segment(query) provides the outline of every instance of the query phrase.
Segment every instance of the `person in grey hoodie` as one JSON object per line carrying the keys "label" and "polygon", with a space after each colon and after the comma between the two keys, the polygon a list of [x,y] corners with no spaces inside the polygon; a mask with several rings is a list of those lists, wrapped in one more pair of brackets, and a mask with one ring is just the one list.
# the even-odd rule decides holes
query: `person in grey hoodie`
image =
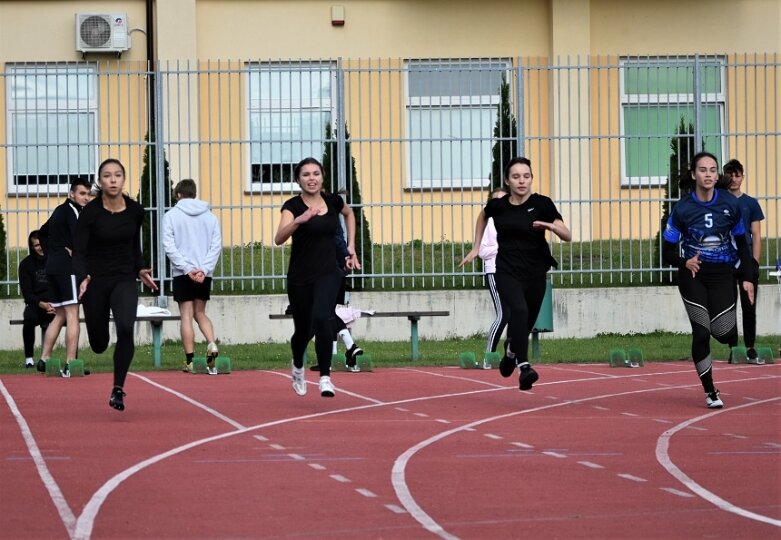
{"label": "person in grey hoodie", "polygon": [[173,296],[179,307],[181,320],[181,335],[185,356],[183,372],[191,372],[195,346],[194,319],[207,342],[207,366],[210,374],[217,374],[215,360],[219,353],[212,323],[206,313],[206,304],[209,299],[213,274],[222,248],[221,228],[218,219],[210,210],[208,203],[197,198],[196,183],[191,179],[183,179],[173,188],[177,204],[163,216],[163,246],[172,266],[173,284]]}

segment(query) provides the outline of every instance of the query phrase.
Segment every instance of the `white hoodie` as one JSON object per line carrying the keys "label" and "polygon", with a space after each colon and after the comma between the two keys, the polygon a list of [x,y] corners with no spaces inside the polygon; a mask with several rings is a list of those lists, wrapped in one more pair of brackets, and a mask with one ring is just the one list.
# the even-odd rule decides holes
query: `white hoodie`
{"label": "white hoodie", "polygon": [[199,199],[185,198],[178,201],[176,205],[163,216],[163,243],[165,251],[172,265],[172,273],[174,277],[187,274],[194,269],[202,269],[210,278],[213,274],[222,248],[221,232],[219,222],[216,217],[209,209],[209,204]]}

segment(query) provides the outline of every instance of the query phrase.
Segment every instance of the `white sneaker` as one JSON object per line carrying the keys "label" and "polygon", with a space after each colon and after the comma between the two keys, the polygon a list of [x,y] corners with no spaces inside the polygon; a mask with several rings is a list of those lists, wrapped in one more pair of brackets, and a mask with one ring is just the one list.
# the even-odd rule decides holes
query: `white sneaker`
{"label": "white sneaker", "polygon": [[319,389],[322,397],[334,397],[335,393],[335,388],[332,383],[330,376],[321,376],[319,382]]}
{"label": "white sneaker", "polygon": [[708,408],[717,409],[722,408],[724,404],[720,398],[718,390],[713,391],[715,392],[706,393],[706,404]]}
{"label": "white sneaker", "polygon": [[296,368],[291,361],[292,369],[292,386],[296,394],[300,396],[304,396],[307,391],[307,384],[305,378],[305,370],[302,368]]}
{"label": "white sneaker", "polygon": [[211,375],[217,375],[217,369],[215,364],[215,360],[219,353],[217,345],[213,342],[209,342],[207,346],[206,354],[207,364],[207,373]]}

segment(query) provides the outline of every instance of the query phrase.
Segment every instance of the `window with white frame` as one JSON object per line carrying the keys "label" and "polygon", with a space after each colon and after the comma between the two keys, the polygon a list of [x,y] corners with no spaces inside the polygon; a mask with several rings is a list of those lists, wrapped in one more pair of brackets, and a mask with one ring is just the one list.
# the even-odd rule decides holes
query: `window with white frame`
{"label": "window with white frame", "polygon": [[8,164],[8,192],[13,193],[52,193],[65,192],[74,180],[82,178],[92,181],[97,167],[97,140],[98,118],[97,74],[95,66],[80,64],[56,65],[9,65],[6,69],[7,138],[10,148]]}
{"label": "window with white frame", "polygon": [[491,172],[493,135],[497,114],[497,106],[500,102],[502,78],[510,68],[509,61],[497,59],[478,59],[474,60],[412,60],[407,62],[407,77],[408,187],[444,189],[486,187]]}
{"label": "window with white frame", "polygon": [[333,63],[319,63],[313,64],[294,63],[290,64],[249,64],[248,99],[250,154],[250,191],[286,191],[298,189],[293,177],[293,168],[302,158],[311,157],[321,160],[324,151],[325,129],[334,117],[332,94],[335,86],[335,72]]}
{"label": "window with white frame", "polygon": [[[621,131],[623,138],[621,148],[622,186],[660,185],[666,183],[670,167],[671,145],[681,124],[687,126],[695,122],[696,95],[701,103],[699,118],[703,148],[721,158],[725,100],[725,83],[724,64],[721,59],[710,57],[703,59],[685,58],[654,58],[623,60],[621,64],[620,84],[621,90]],[[699,73],[699,87],[695,88],[695,68]]]}

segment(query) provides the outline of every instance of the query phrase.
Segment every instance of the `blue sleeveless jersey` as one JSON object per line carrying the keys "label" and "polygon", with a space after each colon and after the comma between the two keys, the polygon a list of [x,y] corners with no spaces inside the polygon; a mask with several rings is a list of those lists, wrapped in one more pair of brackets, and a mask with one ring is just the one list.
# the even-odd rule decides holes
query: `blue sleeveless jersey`
{"label": "blue sleeveless jersey", "polygon": [[681,242],[683,257],[689,259],[700,253],[700,261],[712,263],[735,264],[739,258],[732,238],[746,234],[737,199],[727,191],[716,189],[711,201],[707,202],[700,201],[693,192],[679,201],[675,206],[667,222],[663,236],[666,241],[673,243]]}

